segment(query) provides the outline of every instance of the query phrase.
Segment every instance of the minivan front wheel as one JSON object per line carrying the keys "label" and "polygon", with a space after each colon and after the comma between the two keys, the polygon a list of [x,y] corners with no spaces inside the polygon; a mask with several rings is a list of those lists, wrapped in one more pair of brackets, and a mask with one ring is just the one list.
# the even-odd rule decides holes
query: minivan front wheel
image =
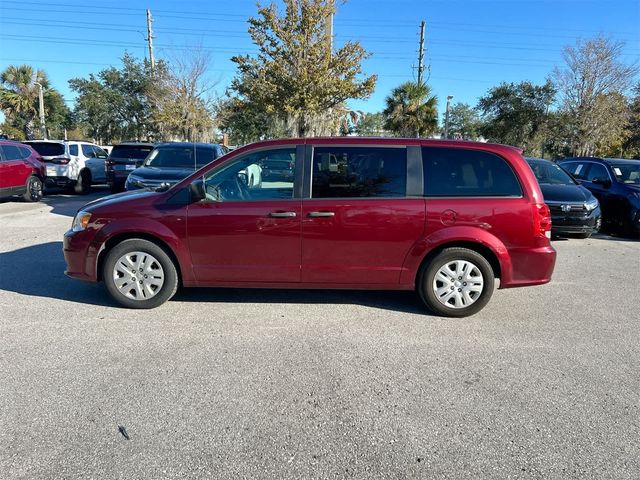
{"label": "minivan front wheel", "polygon": [[102,277],[107,290],[114,300],[128,308],[144,309],[155,308],[170,299],[176,293],[178,285],[178,277],[175,265],[167,253],[159,246],[149,241],[141,239],[129,239],[121,242],[108,252],[103,264]]}
{"label": "minivan front wheel", "polygon": [[484,256],[475,251],[465,248],[453,247],[445,249],[423,266],[419,277],[418,290],[421,298],[430,310],[440,315],[452,317],[463,317],[475,314],[485,306],[493,294],[495,280],[492,267]]}

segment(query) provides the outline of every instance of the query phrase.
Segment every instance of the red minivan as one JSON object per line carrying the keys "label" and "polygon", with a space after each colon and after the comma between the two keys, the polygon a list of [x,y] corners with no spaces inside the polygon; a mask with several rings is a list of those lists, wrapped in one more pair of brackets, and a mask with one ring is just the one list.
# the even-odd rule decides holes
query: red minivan
{"label": "red minivan", "polygon": [[39,154],[30,147],[21,143],[7,140],[0,140],[0,197],[14,196],[21,195],[26,201],[37,202],[43,197],[43,186],[46,173],[45,166]]}
{"label": "red minivan", "polygon": [[[171,298],[179,287],[239,287],[416,290],[428,308],[440,315],[460,317],[479,312],[492,296],[496,278],[500,289],[549,283],[557,255],[550,244],[550,216],[533,173],[517,149],[508,146],[467,142],[409,139],[338,137],[265,141],[242,147],[211,163],[165,191],[142,190],[111,196],[89,203],[78,212],[63,240],[68,276],[93,282],[102,281],[118,303],[131,308],[154,308]],[[290,179],[261,174],[273,159],[289,158],[293,169]],[[251,172],[253,182],[247,181],[247,172]]]}

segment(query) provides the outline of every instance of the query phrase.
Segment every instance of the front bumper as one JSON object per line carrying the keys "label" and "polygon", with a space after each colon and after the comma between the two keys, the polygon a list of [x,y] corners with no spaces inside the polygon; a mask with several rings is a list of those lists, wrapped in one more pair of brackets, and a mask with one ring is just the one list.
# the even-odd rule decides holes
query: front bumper
{"label": "front bumper", "polygon": [[77,232],[69,230],[64,234],[63,241],[63,253],[66,264],[65,275],[75,279],[91,282],[97,282],[97,273],[96,269],[98,252],[91,244],[92,232],[88,230]]}
{"label": "front bumper", "polygon": [[577,213],[574,212],[564,215],[552,213],[552,233],[556,235],[563,234],[588,234],[599,230],[601,221],[601,211],[600,207],[596,207],[595,209],[589,212]]}

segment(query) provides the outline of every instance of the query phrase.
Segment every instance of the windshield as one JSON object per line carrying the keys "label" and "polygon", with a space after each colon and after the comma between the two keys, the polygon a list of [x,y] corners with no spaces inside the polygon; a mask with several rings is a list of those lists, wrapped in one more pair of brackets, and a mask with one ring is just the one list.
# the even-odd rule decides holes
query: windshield
{"label": "windshield", "polygon": [[51,142],[34,142],[32,143],[28,142],[24,142],[33,148],[37,152],[42,156],[57,156],[65,154],[65,149],[63,143]]}
{"label": "windshield", "polygon": [[611,167],[616,177],[617,181],[622,183],[629,184],[640,185],[640,163],[610,163]]}
{"label": "windshield", "polygon": [[[152,153],[146,159],[145,166],[155,167],[160,168],[164,167],[175,168],[193,168],[194,170],[209,163],[215,159],[215,148],[202,147],[184,146],[169,146],[154,149]],[[195,154],[195,162],[194,159],[194,152]]]}
{"label": "windshield", "polygon": [[562,168],[555,164],[548,161],[530,161],[528,162],[536,177],[540,185],[541,184],[568,185],[575,185],[576,183]]}
{"label": "windshield", "polygon": [[129,145],[117,145],[113,147],[110,156],[111,158],[134,159],[138,160],[142,160],[146,158],[149,153],[153,150],[153,146]]}

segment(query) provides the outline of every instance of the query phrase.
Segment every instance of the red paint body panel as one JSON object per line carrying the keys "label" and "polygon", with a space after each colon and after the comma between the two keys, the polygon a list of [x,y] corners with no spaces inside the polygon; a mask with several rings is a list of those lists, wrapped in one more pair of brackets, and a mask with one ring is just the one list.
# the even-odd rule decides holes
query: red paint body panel
{"label": "red paint body panel", "polygon": [[[188,207],[188,243],[195,276],[199,285],[210,285],[226,282],[256,281],[261,282],[300,282],[300,226],[301,200],[273,200],[264,201],[195,203]],[[273,218],[268,215],[272,212],[294,212],[296,217],[286,218]]]}
{"label": "red paint body panel", "polygon": [[5,140],[0,140],[0,145],[8,145],[28,150],[30,154],[26,157],[20,159],[0,161],[0,196],[5,195],[20,194],[26,192],[26,184],[30,176],[35,175],[44,180],[46,170],[40,156],[30,147],[21,143]]}
{"label": "red paint body panel", "polygon": [[[401,270],[406,256],[424,231],[425,199],[405,199],[379,198],[375,199],[333,199],[319,200],[309,199],[303,201],[302,244],[302,283],[336,283],[364,285],[372,284],[389,285],[399,284]],[[333,212],[333,217],[310,217],[309,212]]]}
{"label": "red paint body panel", "polygon": [[[533,174],[517,149],[507,146],[467,142],[408,139],[334,137],[326,139],[292,139],[261,142],[235,150],[190,176],[165,193],[141,193],[121,202],[116,196],[86,207],[95,214],[96,220],[83,232],[66,232],[64,246],[68,275],[96,282],[98,259],[108,242],[117,235],[140,235],[155,238],[173,252],[179,264],[182,282],[186,286],[235,286],[281,288],[413,289],[420,266],[430,252],[454,244],[477,245],[490,250],[500,266],[502,288],[546,283],[550,280],[555,262],[555,253],[547,237],[535,231],[534,206],[543,203],[541,192]],[[429,198],[309,199],[233,202],[205,202],[188,205],[170,205],[166,202],[177,192],[208,171],[255,149],[307,144],[430,146],[475,149],[492,152],[500,156],[510,164],[522,186],[522,198]],[[295,218],[271,218],[269,212],[295,211]],[[330,211],[335,216],[310,218],[309,212]]]}

